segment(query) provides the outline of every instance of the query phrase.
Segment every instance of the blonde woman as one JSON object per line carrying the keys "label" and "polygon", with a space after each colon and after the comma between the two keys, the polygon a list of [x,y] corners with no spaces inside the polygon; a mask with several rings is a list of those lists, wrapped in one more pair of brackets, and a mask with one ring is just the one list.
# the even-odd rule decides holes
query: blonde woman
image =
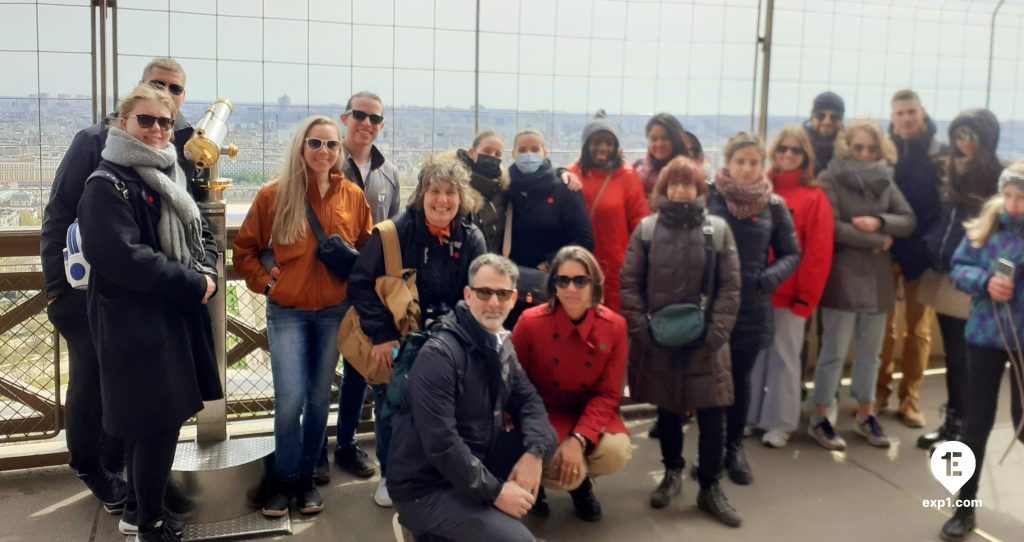
{"label": "blonde woman", "polygon": [[835,216],[835,245],[832,266],[821,303],[822,344],[815,370],[815,389],[810,399],[815,409],[807,432],[822,446],[831,450],[845,449],[847,443],[835,431],[827,415],[833,404],[851,339],[856,340],[851,393],[858,404],[855,431],[876,447],[889,447],[889,440],[875,416],[875,389],[887,314],[895,305],[895,290],[891,272],[889,251],[895,237],[905,237],[913,232],[916,221],[912,210],[893,180],[893,165],[897,153],[892,143],[883,136],[881,128],[872,121],[862,120],[855,122],[837,137],[835,156],[821,176]]}
{"label": "blonde woman", "polygon": [[[979,216],[966,224],[966,236],[961,242],[952,259],[952,277],[956,288],[972,296],[971,307],[966,326],[967,358],[967,383],[964,396],[967,409],[967,417],[962,440],[974,453],[977,463],[973,476],[960,490],[959,499],[964,503],[944,525],[939,536],[944,540],[957,541],[966,538],[975,527],[975,513],[971,502],[976,498],[988,437],[993,427],[1000,387],[1009,350],[1013,350],[1017,360],[1011,368],[1011,413],[1015,430],[1021,427],[1022,399],[1021,395],[1020,346],[1012,337],[1014,328],[1019,334],[1024,328],[1024,308],[1020,301],[1024,295],[1024,274],[1020,271],[1024,260],[1024,161],[1017,161],[1001,174],[998,181],[999,193],[985,204]],[[1014,263],[1016,267],[1008,268],[998,265],[1001,259]],[[1007,348],[1004,335],[1012,346]]]}
{"label": "blonde woman", "polygon": [[[263,505],[263,514],[272,517],[287,515],[292,495],[297,498],[300,513],[319,513],[325,505],[312,480],[325,437],[331,383],[339,357],[336,342],[337,329],[349,306],[347,299],[348,280],[333,274],[317,257],[318,242],[306,214],[309,205],[326,235],[337,234],[360,250],[369,238],[372,222],[370,209],[361,190],[353,183],[347,182],[342,172],[340,131],[333,118],[313,115],[298,125],[280,174],[258,193],[234,243],[234,265],[252,291],[267,295],[267,323],[275,397],[275,467],[276,491]],[[259,254],[271,246],[277,264],[268,270],[261,264]]]}

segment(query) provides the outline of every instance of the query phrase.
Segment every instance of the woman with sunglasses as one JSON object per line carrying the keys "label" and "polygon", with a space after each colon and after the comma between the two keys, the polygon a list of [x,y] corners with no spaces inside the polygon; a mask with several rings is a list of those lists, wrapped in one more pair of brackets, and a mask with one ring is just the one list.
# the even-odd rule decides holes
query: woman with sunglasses
{"label": "woman with sunglasses", "polygon": [[815,386],[810,399],[814,409],[807,432],[823,447],[830,450],[844,450],[846,441],[836,433],[829,416],[836,407],[834,402],[851,340],[856,340],[852,374],[851,394],[858,405],[853,432],[863,436],[872,446],[887,447],[891,444],[875,416],[875,392],[887,314],[895,305],[895,291],[889,253],[894,237],[906,237],[913,232],[916,221],[913,211],[893,180],[893,164],[897,156],[895,147],[874,121],[858,120],[839,134],[834,157],[821,177],[835,217],[835,242],[832,266],[821,301],[822,343],[815,369]]}
{"label": "woman with sunglasses", "polygon": [[[546,304],[528,309],[521,316],[513,331],[512,338],[520,363],[543,400],[551,423],[557,432],[560,444],[546,469],[541,483],[549,489],[569,492],[573,502],[575,514],[585,521],[599,521],[602,514],[600,503],[594,495],[591,477],[617,472],[633,455],[627,429],[618,412],[628,352],[626,321],[622,317],[601,304],[604,276],[594,256],[587,250],[578,246],[566,246],[558,251],[550,262]],[[543,487],[532,510],[535,515],[548,516],[549,508]]]}
{"label": "woman with sunglasses", "polygon": [[619,273],[623,263],[630,234],[649,211],[643,187],[634,170],[623,162],[617,128],[601,109],[590,123],[585,126],[582,136],[583,142],[579,161],[569,169],[582,180],[584,198],[594,234],[595,244],[594,254],[600,264],[606,278],[604,304],[617,313],[620,309],[620,290]]}
{"label": "woman with sunglasses", "polygon": [[831,205],[815,178],[815,155],[809,138],[802,126],[794,125],[782,129],[769,148],[770,163],[769,176],[774,192],[783,198],[792,214],[797,237],[804,254],[796,271],[772,294],[774,338],[771,346],[760,353],[754,367],[751,385],[752,391],[748,421],[754,428],[764,431],[762,444],[776,449],[785,446],[791,432],[797,429],[800,415],[802,363],[800,357],[807,321],[819,303],[831,266],[834,237],[834,218]]}
{"label": "woman with sunglasses", "polygon": [[173,529],[165,516],[163,501],[181,425],[203,407],[203,401],[224,397],[217,370],[210,316],[206,304],[215,293],[217,249],[186,186],[188,181],[177,162],[177,153],[170,139],[177,108],[169,95],[146,84],[136,88],[119,104],[117,123],[111,125],[98,170],[88,178],[78,209],[80,231],[91,268],[87,302],[89,323],[99,359],[104,430],[125,442],[128,489],[125,516],[134,515],[139,541],[178,541],[181,527]]}
{"label": "woman with sunglasses", "polygon": [[[312,212],[326,236],[336,234],[358,249],[368,241],[372,224],[371,211],[360,188],[344,177],[338,124],[328,116],[312,116],[299,123],[285,156],[281,173],[258,193],[234,241],[234,266],[252,291],[267,296],[266,313],[275,399],[274,433],[275,437],[274,492],[263,504],[263,515],[270,517],[286,516],[293,496],[301,513],[312,514],[322,511],[325,504],[312,479],[325,440],[331,385],[339,357],[336,341],[337,330],[350,305],[347,301],[349,281],[332,273],[317,256],[318,240],[307,213]],[[263,265],[261,253],[270,250],[275,262]]]}
{"label": "woman with sunglasses", "polygon": [[773,192],[773,187],[764,170],[765,148],[758,137],[742,132],[729,139],[723,150],[725,166],[717,172],[708,196],[708,212],[726,219],[734,235],[741,264],[742,290],[740,311],[730,340],[731,370],[736,402],[728,409],[727,416],[725,467],[732,482],[742,485],[751,484],[753,479],[742,441],[750,406],[752,370],[760,352],[771,345],[774,336],[771,294],[795,272],[801,258],[801,251],[791,215],[784,200]]}
{"label": "woman with sunglasses", "polygon": [[924,450],[944,441],[960,439],[965,412],[964,393],[967,378],[965,330],[969,311],[970,299],[965,293],[955,290],[950,275],[952,255],[964,236],[964,222],[977,216],[986,200],[995,194],[1003,167],[996,153],[999,139],[999,123],[994,114],[985,109],[969,109],[962,112],[949,124],[949,138],[952,143],[944,181],[941,191],[942,209],[938,219],[923,237],[928,250],[931,268],[923,274],[920,301],[935,308],[946,360],[946,384],[948,401],[944,407],[944,421],[938,429],[920,436],[916,445]]}
{"label": "woman with sunglasses", "polygon": [[[429,157],[420,166],[417,186],[409,198],[407,209],[392,220],[397,231],[403,268],[415,270],[417,291],[421,314],[419,329],[425,329],[441,316],[452,310],[464,294],[464,288],[468,283],[468,268],[473,259],[487,251],[483,234],[469,219],[474,203],[467,197],[469,172],[458,159]],[[377,278],[386,274],[384,250],[379,230],[375,229],[358,258],[350,276],[348,295],[360,318],[361,329],[373,343],[372,356],[380,363],[391,365],[400,346],[400,335],[393,316],[375,289]],[[377,439],[376,451],[382,477],[373,498],[380,507],[392,507],[386,484],[391,427],[379,422],[375,427]],[[387,386],[374,386],[378,413],[384,402]]]}
{"label": "woman with sunglasses", "polygon": [[[740,304],[740,264],[733,235],[727,225],[722,224],[722,244],[713,264],[706,262],[707,248],[704,229],[707,218],[706,200],[707,194],[706,171],[687,157],[676,157],[663,168],[651,196],[651,209],[658,212],[650,240],[644,240],[641,227],[632,233],[622,273],[623,314],[628,324],[630,339],[628,376],[631,396],[635,401],[652,403],[657,406],[661,453],[665,471],[662,481],[649,497],[652,508],[665,508],[681,491],[685,462],[683,458],[683,418],[695,411],[699,427],[700,465],[696,474],[701,487],[697,500],[699,507],[726,525],[738,526],[742,519],[725,496],[719,483],[723,460],[726,407],[733,403],[729,340]],[[651,333],[649,316],[670,305],[700,302],[703,294],[707,294],[710,302],[703,334],[692,344],[677,348],[665,348],[655,343]]]}

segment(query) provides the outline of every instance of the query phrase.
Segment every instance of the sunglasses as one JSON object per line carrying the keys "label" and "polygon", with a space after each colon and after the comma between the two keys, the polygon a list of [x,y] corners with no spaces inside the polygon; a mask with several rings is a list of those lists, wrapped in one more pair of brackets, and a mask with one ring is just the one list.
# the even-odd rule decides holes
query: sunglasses
{"label": "sunglasses", "polygon": [[185,89],[182,85],[171,83],[169,84],[163,81],[157,80],[151,80],[147,83],[153,87],[162,90],[167,90],[171,94],[178,97],[184,93]]}
{"label": "sunglasses", "polygon": [[794,146],[778,145],[776,148],[776,153],[781,154],[790,153],[794,155],[801,156],[805,154],[804,149],[798,146]]}
{"label": "sunglasses", "polygon": [[158,123],[161,131],[170,131],[174,124],[174,119],[167,117],[157,117],[150,115],[140,114],[130,116],[135,118],[139,126],[144,129],[150,129],[154,124],[154,122]]}
{"label": "sunglasses", "polygon": [[503,302],[509,300],[515,291],[510,289],[494,289],[486,287],[469,287],[476,295],[479,300],[484,301],[488,301],[495,295],[497,295],[498,300]]}
{"label": "sunglasses", "polygon": [[370,114],[360,110],[351,109],[346,112],[346,115],[352,116],[358,123],[368,118],[369,118],[372,125],[379,125],[384,122],[384,118],[382,115]]}
{"label": "sunglasses", "polygon": [[875,153],[879,152],[879,145],[871,145],[853,144],[852,148],[855,153],[861,153],[866,151],[871,153]]}
{"label": "sunglasses", "polygon": [[830,112],[819,112],[814,114],[817,120],[822,121],[828,118],[834,121],[841,121],[843,117],[839,114]]}
{"label": "sunglasses", "polygon": [[591,277],[586,275],[571,276],[559,275],[555,275],[552,280],[558,289],[567,289],[571,283],[573,285],[578,289],[582,289],[592,282]]}
{"label": "sunglasses", "polygon": [[316,138],[306,138],[305,141],[307,146],[310,150],[317,151],[326,145],[327,150],[333,152],[337,151],[340,147],[341,143],[337,140],[324,140]]}
{"label": "sunglasses", "polygon": [[969,128],[961,127],[956,130],[954,136],[956,140],[969,140],[973,141],[978,140],[978,136],[974,131]]}

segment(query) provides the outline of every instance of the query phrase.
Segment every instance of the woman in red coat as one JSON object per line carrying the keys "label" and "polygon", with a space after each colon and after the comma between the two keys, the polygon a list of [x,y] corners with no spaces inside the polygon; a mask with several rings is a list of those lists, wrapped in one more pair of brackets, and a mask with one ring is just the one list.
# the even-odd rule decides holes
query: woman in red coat
{"label": "woman in red coat", "polygon": [[[543,485],[551,489],[569,490],[576,515],[587,521],[598,521],[601,516],[600,504],[594,495],[590,477],[616,472],[632,457],[632,449],[627,430],[618,412],[628,352],[627,326],[623,317],[600,304],[605,285],[604,276],[594,256],[587,250],[577,246],[566,246],[553,257],[547,288],[549,303],[525,310],[513,331],[512,338],[520,363],[544,401],[552,425],[558,433],[560,445],[551,464],[544,470]],[[550,512],[542,489],[532,512],[545,516]]]}
{"label": "woman in red coat", "polygon": [[797,236],[804,255],[796,271],[772,295],[774,325],[774,343],[760,353],[752,374],[752,393],[748,422],[756,428],[763,430],[762,443],[769,447],[780,448],[786,445],[790,433],[797,428],[800,416],[800,395],[802,366],[800,355],[804,340],[807,320],[817,307],[831,270],[835,221],[831,204],[814,176],[815,158],[810,140],[802,126],[794,125],[785,128],[777,135],[769,150],[772,166],[768,174],[775,192],[783,197],[792,214]]}
{"label": "woman in red coat", "polygon": [[618,134],[615,125],[601,112],[584,128],[582,152],[578,162],[569,169],[582,180],[584,200],[591,220],[595,244],[594,253],[607,280],[604,303],[615,312],[620,312],[620,284],[619,275],[625,256],[630,234],[643,217],[650,213],[643,186],[633,169],[624,163],[621,155]]}

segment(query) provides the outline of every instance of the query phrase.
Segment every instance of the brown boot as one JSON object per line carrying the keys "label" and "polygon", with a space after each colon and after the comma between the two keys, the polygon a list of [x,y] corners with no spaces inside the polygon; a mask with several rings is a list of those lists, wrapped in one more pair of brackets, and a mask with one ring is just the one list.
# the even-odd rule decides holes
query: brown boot
{"label": "brown boot", "polygon": [[926,423],[926,419],[924,415],[917,407],[916,401],[908,398],[901,403],[899,410],[900,417],[903,423],[909,427],[916,428],[924,427]]}

